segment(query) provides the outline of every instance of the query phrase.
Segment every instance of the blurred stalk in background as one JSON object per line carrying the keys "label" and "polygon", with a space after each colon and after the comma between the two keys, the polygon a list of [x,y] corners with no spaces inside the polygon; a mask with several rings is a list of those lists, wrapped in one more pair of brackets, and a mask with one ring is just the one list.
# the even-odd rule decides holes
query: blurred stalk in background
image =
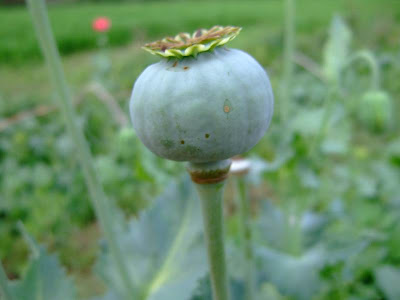
{"label": "blurred stalk in background", "polygon": [[245,265],[245,295],[247,300],[255,300],[255,277],[254,260],[251,221],[251,205],[250,198],[248,194],[248,186],[246,175],[250,169],[250,161],[247,159],[240,159],[238,160],[234,160],[234,164],[242,164],[241,168],[239,167],[236,171],[232,170],[231,173],[235,175],[234,178],[236,186],[236,201],[239,206],[240,220],[240,233],[242,241],[242,248]]}
{"label": "blurred stalk in background", "polygon": [[[292,90],[294,70],[294,58],[296,38],[296,0],[285,0],[284,7],[284,42],[283,65],[283,74],[281,86],[281,105],[280,110],[281,124],[288,124],[288,118],[290,111],[292,96]],[[299,213],[296,201],[291,201],[289,210],[287,215],[286,232],[286,250],[293,255],[300,255],[301,241],[298,216]]]}
{"label": "blurred stalk in background", "polygon": [[284,44],[283,67],[283,77],[281,85],[280,113],[280,117],[283,122],[287,119],[288,115],[288,111],[290,106],[291,93],[291,89],[293,73],[293,60],[295,48],[295,0],[285,0],[284,17]]}
{"label": "blurred stalk in background", "polygon": [[82,168],[96,214],[102,228],[106,240],[113,258],[125,287],[127,300],[132,290],[132,286],[129,273],[127,266],[124,262],[124,257],[115,235],[115,224],[113,224],[113,205],[106,196],[97,176],[90,151],[82,131],[79,127],[72,104],[72,99],[65,77],[62,65],[50,25],[46,7],[44,0],[28,0],[27,2],[33,21],[40,45],[48,66],[49,74],[52,80],[57,93],[57,98],[68,129],[76,148],[78,157]]}

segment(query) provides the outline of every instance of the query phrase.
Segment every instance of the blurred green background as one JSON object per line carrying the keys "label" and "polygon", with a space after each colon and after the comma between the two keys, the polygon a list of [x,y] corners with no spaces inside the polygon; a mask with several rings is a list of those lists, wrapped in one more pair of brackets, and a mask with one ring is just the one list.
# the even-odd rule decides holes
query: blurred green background
{"label": "blurred green background", "polygon": [[[90,145],[99,175],[109,197],[115,200],[128,216],[134,216],[164,190],[172,178],[178,178],[185,171],[182,164],[159,159],[145,149],[131,130],[128,118],[128,102],[133,82],[146,66],[159,60],[139,48],[145,43],[167,35],[220,25],[234,25],[243,27],[243,31],[229,46],[246,50],[268,70],[275,93],[276,113],[269,132],[249,155],[261,160],[268,166],[256,174],[258,183],[250,191],[254,202],[262,201],[266,198],[289,217],[311,211],[323,215],[336,214],[328,230],[317,238],[339,244],[343,239],[351,244],[361,240],[368,243],[350,267],[344,262],[324,266],[318,270],[325,283],[314,295],[318,299],[392,299],[378,279],[378,267],[387,266],[400,279],[400,137],[398,115],[400,111],[400,2],[396,0],[298,0],[296,4],[296,47],[293,60],[294,72],[289,80],[284,73],[284,2],[277,0],[223,1],[49,1],[49,15],[79,116],[78,120]],[[10,278],[21,278],[28,259],[28,251],[15,225],[20,219],[34,237],[58,254],[62,263],[74,277],[83,298],[103,291],[102,283],[91,271],[98,252],[99,231],[89,200],[83,176],[75,156],[76,152],[55,104],[52,89],[27,10],[21,1],[2,0],[0,6],[0,256]],[[339,83],[329,78],[330,68],[366,49],[380,69],[380,91],[388,98],[380,101],[365,94],[371,89],[369,64],[362,60],[355,61],[339,74]],[[110,18],[112,26],[107,33],[102,34],[92,31],[92,21],[99,16]],[[288,97],[289,113],[285,120],[279,116],[283,97]],[[233,236],[236,231],[235,219],[228,212],[227,229]],[[298,252],[290,254],[299,255],[308,249],[303,241]],[[228,185],[227,208],[229,212],[231,193]],[[333,21],[335,16],[341,16],[339,25]],[[345,277],[349,268],[353,271],[352,276]]]}

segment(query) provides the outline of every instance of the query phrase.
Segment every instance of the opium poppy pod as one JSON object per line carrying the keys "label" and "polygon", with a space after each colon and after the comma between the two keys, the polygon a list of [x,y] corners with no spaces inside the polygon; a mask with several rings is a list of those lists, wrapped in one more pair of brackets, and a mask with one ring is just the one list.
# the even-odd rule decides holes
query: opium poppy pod
{"label": "opium poppy pod", "polygon": [[222,27],[216,26],[208,30],[198,30],[192,35],[184,33],[145,45],[144,49],[161,57],[161,61],[147,67],[135,82],[130,102],[130,112],[133,125],[141,141],[156,155],[175,161],[208,162],[223,160],[250,150],[262,137],[269,126],[273,112],[273,93],[267,73],[253,57],[243,51],[222,47],[229,41],[236,37],[241,29],[237,27]]}

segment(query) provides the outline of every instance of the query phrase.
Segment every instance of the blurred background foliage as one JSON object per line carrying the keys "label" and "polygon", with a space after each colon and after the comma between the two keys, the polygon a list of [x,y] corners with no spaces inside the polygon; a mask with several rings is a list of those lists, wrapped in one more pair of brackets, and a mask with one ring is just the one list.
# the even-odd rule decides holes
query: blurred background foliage
{"label": "blurred background foliage", "polygon": [[[97,47],[96,37],[93,33],[90,24],[95,17],[106,16],[112,20],[113,28],[109,33],[109,43],[116,46],[129,44],[133,41],[138,41],[157,38],[166,34],[171,34],[183,30],[192,31],[200,27],[208,27],[212,24],[236,24],[247,28],[252,27],[264,31],[264,38],[269,40],[268,45],[273,48],[271,43],[275,35],[275,43],[279,42],[283,14],[281,1],[272,0],[226,1],[117,1],[100,1],[96,4],[85,1],[56,1],[49,13],[59,49],[62,54],[68,54]],[[356,33],[365,46],[394,46],[398,42],[395,38],[398,29],[387,24],[391,22],[399,22],[400,14],[394,9],[400,6],[396,0],[372,1],[351,0],[321,1],[302,0],[297,10],[297,28],[300,33],[306,33],[309,37],[316,34],[321,39],[325,38],[326,28],[329,24],[332,13],[342,11],[346,13]],[[0,28],[2,39],[0,46],[0,60],[10,63],[21,63],[33,59],[37,60],[41,57],[36,39],[27,10],[19,6],[1,8],[0,14],[3,24],[10,24]],[[371,20],[376,24],[374,35],[363,29],[370,24]],[[390,14],[390,19],[383,18],[384,14]],[[375,18],[378,11],[382,18]],[[306,39],[303,44],[309,44]]]}
{"label": "blurred background foliage", "polygon": [[[79,115],[79,122],[90,145],[99,175],[107,193],[123,210],[126,216],[136,216],[164,191],[171,181],[181,177],[184,172],[183,164],[159,159],[145,149],[132,131],[128,121],[128,100],[134,80],[146,66],[158,60],[139,49],[144,43],[163,36],[218,24],[243,26],[243,32],[229,46],[243,49],[253,56],[268,70],[276,96],[276,113],[269,132],[249,155],[254,160],[254,167],[248,177],[254,223],[256,254],[260,267],[256,276],[262,287],[258,299],[399,299],[395,283],[400,276],[400,125],[398,120],[400,87],[400,2],[396,0],[298,0],[296,10],[296,43],[294,74],[290,85],[288,118],[284,120],[280,117],[283,75],[284,13],[283,1],[272,0],[228,1],[183,1],[50,1],[50,17]],[[15,225],[20,219],[32,235],[52,252],[57,252],[61,262],[78,285],[78,294],[85,298],[104,291],[104,285],[91,271],[99,254],[100,233],[90,204],[83,176],[75,156],[76,152],[53,100],[53,95],[27,10],[18,1],[2,0],[0,10],[0,227],[0,255],[10,278],[21,278],[25,271],[29,252]],[[226,192],[227,230],[231,257],[235,257],[239,245],[237,206],[233,200],[235,189],[231,181]],[[371,92],[370,68],[366,60],[357,60],[344,68],[343,64],[365,48],[380,70],[380,96]],[[112,21],[107,47],[99,47],[99,35],[91,27],[93,19],[104,15]],[[207,299],[208,283],[206,278],[200,283],[198,299]],[[232,279],[237,283],[244,277],[239,271]]]}

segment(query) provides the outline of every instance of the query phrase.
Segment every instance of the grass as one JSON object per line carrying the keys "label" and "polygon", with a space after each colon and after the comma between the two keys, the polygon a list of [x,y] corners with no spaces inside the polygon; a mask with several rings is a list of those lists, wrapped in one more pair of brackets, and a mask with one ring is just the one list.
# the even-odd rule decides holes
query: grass
{"label": "grass", "polygon": [[[112,29],[109,34],[110,43],[114,46],[127,44],[134,40],[140,40],[144,37],[151,39],[169,34],[173,34],[183,30],[193,30],[200,27],[210,27],[216,24],[226,25],[231,24],[246,27],[256,26],[264,29],[266,37],[270,34],[282,31],[283,14],[281,2],[277,1],[252,1],[229,1],[161,2],[104,4],[54,5],[50,6],[50,16],[59,48],[62,54],[69,54],[96,47],[96,35],[91,28],[91,23],[94,18],[100,16],[108,16],[112,21]],[[339,12],[358,21],[355,28],[361,31],[366,26],[374,23],[399,18],[394,14],[400,7],[400,3],[395,0],[386,0],[382,1],[374,0],[368,1],[368,6],[364,0],[340,0],[336,1],[324,0],[319,1],[303,0],[298,6],[298,31],[310,34],[319,34],[322,28],[326,27],[334,12]],[[9,25],[0,27],[0,35],[2,39],[0,46],[0,64],[19,64],[40,58],[40,54],[29,16],[24,6],[16,8],[1,8],[0,13],[1,23]],[[377,12],[381,15],[379,20],[372,18]],[[367,31],[363,30],[366,39],[369,35]],[[385,36],[390,37],[392,32],[386,32]],[[393,44],[398,42],[393,39]],[[385,29],[384,24],[381,29]],[[392,31],[393,27],[388,28]]]}

